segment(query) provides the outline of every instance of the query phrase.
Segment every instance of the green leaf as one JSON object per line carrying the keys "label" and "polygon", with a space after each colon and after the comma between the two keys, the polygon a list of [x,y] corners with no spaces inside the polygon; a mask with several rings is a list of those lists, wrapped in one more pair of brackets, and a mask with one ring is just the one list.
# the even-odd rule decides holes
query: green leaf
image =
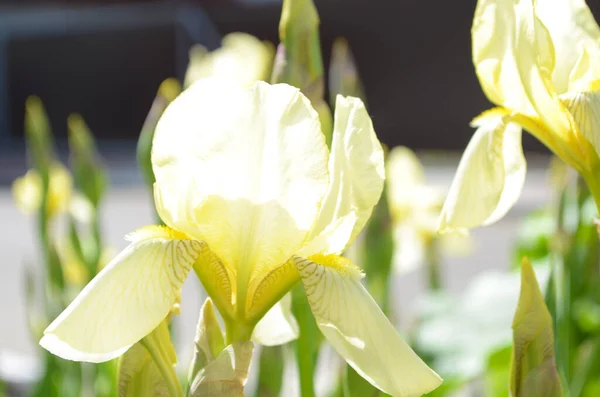
{"label": "green leaf", "polygon": [[224,337],[217,318],[211,298],[207,298],[201,309],[194,342],[194,346],[195,350],[190,367],[188,379],[188,387],[190,387],[200,370],[206,366],[209,362],[213,360],[222,352],[225,347]]}
{"label": "green leaf", "polygon": [[336,98],[337,95],[359,97],[364,103],[365,97],[363,87],[357,70],[354,58],[350,50],[347,40],[341,37],[339,37],[334,40],[328,77],[330,100],[331,107],[335,106]]}
{"label": "green leaf", "polygon": [[389,296],[389,286],[392,266],[394,247],[394,242],[392,226],[386,192],[388,186],[384,186],[384,190],[380,200],[374,209],[372,215],[365,228],[364,234],[365,236],[361,261],[367,276],[368,288],[372,295],[385,313],[387,313]]}
{"label": "green leaf", "polygon": [[260,353],[258,383],[255,397],[276,397],[280,395],[283,380],[283,376],[285,364],[284,359],[284,346],[263,346]]}
{"label": "green leaf", "polygon": [[487,397],[505,397],[509,395],[510,374],[510,370],[512,354],[512,346],[506,346],[490,353],[488,357],[484,376],[485,382],[485,391],[484,395]]}
{"label": "green leaf", "polygon": [[32,167],[36,169],[40,172],[43,180],[45,174],[47,178],[50,165],[51,165],[55,158],[54,147],[54,140],[51,132],[50,123],[45,109],[39,97],[35,96],[31,96],[27,98],[25,105],[25,121],[24,125],[30,163]]}
{"label": "green leaf", "polygon": [[286,83],[298,87],[308,98],[319,115],[322,129],[329,147],[333,126],[331,111],[324,99],[324,72],[319,33],[319,17],[315,6],[312,0],[284,0],[279,27],[280,44],[277,50],[271,79],[271,83]]}
{"label": "green leaf", "polygon": [[546,259],[550,253],[552,237],[555,231],[556,225],[556,220],[549,209],[544,208],[533,212],[527,215],[520,224],[518,229],[515,253],[514,268],[518,268],[521,263],[521,258],[526,257],[535,263],[536,261]]}
{"label": "green leaf", "polygon": [[[118,383],[119,397],[176,397],[181,395],[177,378],[174,369],[177,360],[175,350],[170,338],[168,327],[168,320],[164,320],[158,327],[129,349],[124,355],[119,358],[118,377]],[[176,389],[180,394],[172,395]]]}
{"label": "green leaf", "polygon": [[148,352],[141,344],[137,343],[128,350],[119,360],[118,383],[119,397],[149,397],[154,396],[169,397],[169,392],[167,384],[155,363]]}
{"label": "green leaf", "polygon": [[96,364],[93,384],[94,396],[97,397],[114,397],[118,396],[118,379],[119,361],[116,359],[105,362]]}
{"label": "green leaf", "polygon": [[78,114],[71,114],[68,118],[67,122],[69,131],[69,144],[71,155],[71,160],[75,181],[77,186],[96,209],[105,192],[108,185],[108,175],[97,151],[93,136],[82,117]]}
{"label": "green leaf", "polygon": [[522,263],[521,278],[521,290],[518,304],[513,321],[513,358],[511,372],[511,393],[513,397],[562,397],[560,378],[557,371],[554,353],[554,337],[552,325],[552,320],[537,282],[533,268],[528,260],[524,258]]}
{"label": "green leaf", "polygon": [[302,285],[298,284],[292,288],[292,312],[298,323],[299,329],[299,336],[297,340],[293,342],[299,374],[301,397],[315,397],[314,382],[314,377],[318,356],[319,349],[323,336],[317,325],[311,310],[306,294]]}

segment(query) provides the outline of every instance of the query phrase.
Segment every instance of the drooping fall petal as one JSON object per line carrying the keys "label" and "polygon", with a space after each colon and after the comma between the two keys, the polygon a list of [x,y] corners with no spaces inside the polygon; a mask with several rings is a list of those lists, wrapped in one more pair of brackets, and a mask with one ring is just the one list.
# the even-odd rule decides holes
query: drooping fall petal
{"label": "drooping fall petal", "polygon": [[464,153],[442,210],[439,227],[440,232],[463,231],[470,228],[493,223],[502,217],[512,207],[519,197],[525,178],[526,164],[521,145],[521,128],[504,116],[493,110],[489,114],[484,114],[477,119],[478,127]]}
{"label": "drooping fall petal", "polygon": [[52,353],[62,358],[77,361],[102,362],[120,356],[133,344],[152,331],[167,315],[178,298],[183,284],[199,251],[200,243],[189,239],[184,235],[167,228],[152,226],[135,231],[129,237],[131,244],[106,266],[84,289],[62,314],[53,321],[44,332],[40,344]]}
{"label": "drooping fall petal", "polygon": [[314,255],[310,260],[299,258],[296,261],[312,311],[319,327],[328,341],[357,372],[377,388],[395,397],[413,397],[420,396],[431,391],[441,384],[441,378],[423,362],[400,336],[396,330],[361,283],[361,271],[347,259],[333,255]]}

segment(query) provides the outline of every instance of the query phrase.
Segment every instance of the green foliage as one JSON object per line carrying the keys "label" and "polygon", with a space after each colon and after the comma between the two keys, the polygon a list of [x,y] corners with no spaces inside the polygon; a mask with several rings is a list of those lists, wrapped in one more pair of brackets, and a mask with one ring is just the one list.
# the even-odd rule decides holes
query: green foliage
{"label": "green foliage", "polygon": [[108,186],[108,176],[104,166],[100,160],[92,134],[82,117],[78,114],[72,114],[68,117],[69,139],[69,144],[71,155],[71,163],[76,184],[87,199],[94,207],[98,206]]}
{"label": "green foliage", "polygon": [[123,355],[119,358],[118,373],[118,385],[119,397],[170,397],[172,388],[177,388],[180,392],[172,397],[182,395],[178,383],[173,384],[173,378],[164,373],[168,372],[173,376],[176,362],[175,350],[171,342],[168,330],[168,325],[165,320],[149,335],[134,345]]}
{"label": "green foliage", "polygon": [[312,0],[284,0],[279,27],[279,33],[280,43],[275,58],[271,80],[272,83],[286,83],[298,87],[308,98],[319,115],[323,133],[326,138],[326,143],[330,146],[333,127],[331,111],[324,99],[325,86],[324,81],[324,73],[319,34],[319,17],[315,6]]}
{"label": "green foliage", "polygon": [[259,362],[259,369],[258,384],[255,397],[278,397],[282,390],[283,379],[285,363],[284,356],[284,346],[263,346],[261,352]]}
{"label": "green foliage", "polygon": [[359,76],[358,71],[347,40],[341,37],[339,37],[334,40],[332,51],[328,78],[328,82],[330,98],[330,105],[334,108],[337,95],[357,97],[365,101],[365,97],[362,83]]}
{"label": "green foliage", "polygon": [[493,351],[488,357],[486,369],[484,375],[484,380],[485,396],[490,397],[505,397],[509,395],[509,389],[510,369],[512,354],[512,346],[506,346]]}
{"label": "green foliage", "polygon": [[314,378],[319,349],[323,340],[323,336],[317,325],[311,310],[306,294],[302,285],[296,285],[292,290],[292,312],[297,320],[299,328],[299,336],[297,340],[293,342],[300,380],[300,389],[302,397],[315,397],[314,382]]}
{"label": "green foliage", "polygon": [[522,263],[521,282],[521,292],[513,323],[513,349],[510,382],[511,396],[516,397],[562,397],[562,389],[559,375],[557,371],[554,353],[554,336],[552,320],[537,282],[535,274],[529,261],[525,258]]}
{"label": "green foliage", "polygon": [[[41,338],[43,330],[71,301],[74,288],[81,288],[98,270],[100,254],[103,249],[98,222],[98,204],[107,187],[107,177],[95,148],[92,136],[79,115],[69,117],[71,158],[75,174],[76,185],[83,193],[91,208],[91,219],[85,221],[83,227],[91,230],[80,231],[73,217],[69,215],[68,243],[73,252],[72,259],[59,255],[58,244],[61,240],[55,236],[55,230],[51,226],[51,218],[58,214],[50,213],[49,209],[63,207],[57,202],[49,206],[49,200],[65,200],[64,207],[70,207],[71,192],[59,191],[57,197],[50,197],[53,169],[60,167],[54,151],[52,134],[50,124],[40,99],[35,96],[27,99],[25,124],[30,165],[39,175],[39,185],[34,187],[40,191],[37,219],[37,228],[43,263],[43,277],[38,277],[39,269],[30,265],[25,266],[26,298],[29,329],[36,343]],[[85,364],[63,360],[44,350],[43,355],[43,376],[31,391],[30,396],[70,396],[77,397],[90,392],[99,397],[116,397],[116,374],[114,361],[97,365]],[[85,266],[88,278],[77,284],[69,276],[69,266]],[[37,295],[37,285],[40,278],[44,286],[44,296],[41,300]],[[58,186],[58,189],[71,189],[70,183]],[[40,308],[37,302],[44,302],[44,307]]]}

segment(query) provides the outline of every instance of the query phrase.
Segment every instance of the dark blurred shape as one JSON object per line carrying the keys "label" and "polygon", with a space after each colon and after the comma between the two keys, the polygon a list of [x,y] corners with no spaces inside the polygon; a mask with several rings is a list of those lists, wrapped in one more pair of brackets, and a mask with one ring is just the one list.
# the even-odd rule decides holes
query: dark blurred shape
{"label": "dark blurred shape", "polygon": [[80,112],[100,139],[136,139],[160,83],[170,76],[183,77],[188,59],[188,48],[197,41],[212,50],[219,45],[220,38],[215,28],[199,6],[195,5],[171,3],[159,4],[146,4],[82,6],[78,5],[30,5],[0,10],[0,60],[4,61],[0,66],[0,146],[5,146],[2,142],[15,143],[23,134],[24,106],[26,97],[33,94],[39,96],[47,106],[50,119],[57,138],[66,138],[66,117],[72,112]]}
{"label": "dark blurred shape", "polygon": [[[211,50],[219,44],[217,32],[198,7],[202,6],[222,34],[240,30],[277,44],[281,0],[175,0],[153,3],[140,0],[65,0],[49,9],[44,1],[20,1],[10,9],[0,7],[0,52],[3,40],[8,40],[7,50],[0,57],[0,149],[11,135],[13,144],[22,135],[23,105],[26,95],[37,94],[46,103],[57,137],[64,137],[67,114],[74,111],[82,113],[99,138],[136,138],[159,85],[164,78],[174,75],[181,77],[190,43],[199,41]],[[472,65],[470,31],[476,0],[451,1],[385,0],[315,0],[321,19],[321,39],[323,56],[327,69],[334,37],[342,36],[346,38],[355,57],[375,127],[382,140],[390,146],[405,145],[418,149],[446,149],[463,151],[473,132],[468,124],[472,118],[491,106],[483,94]],[[528,134],[523,134],[526,150],[546,150]],[[57,10],[69,10],[70,14],[59,23],[56,16],[46,17]],[[595,16],[600,15],[600,0],[587,0]],[[38,15],[29,21],[27,14]]]}
{"label": "dark blurred shape", "polygon": [[[379,137],[390,146],[404,145],[417,149],[435,149],[464,150],[474,130],[468,123],[482,111],[492,106],[485,97],[478,82],[471,59],[471,41],[470,32],[476,0],[447,1],[391,0],[314,0],[321,19],[321,41],[324,60],[328,68],[332,43],[336,36],[344,36],[348,41],[364,86],[369,110]],[[240,30],[276,42],[281,5],[279,1],[255,1],[256,6],[248,6],[252,1],[244,1],[244,5],[199,0],[223,34]],[[528,134],[523,134],[525,150],[548,151]],[[597,20],[600,15],[600,0],[586,0]]]}

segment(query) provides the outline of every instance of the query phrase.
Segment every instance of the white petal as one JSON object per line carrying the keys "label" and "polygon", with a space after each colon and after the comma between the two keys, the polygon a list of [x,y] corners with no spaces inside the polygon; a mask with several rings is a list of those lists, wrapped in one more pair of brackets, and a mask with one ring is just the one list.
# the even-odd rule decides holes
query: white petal
{"label": "white petal", "polygon": [[[374,131],[371,120],[361,100],[353,97],[343,97],[338,94],[336,103],[334,128],[329,166],[331,180],[328,191],[323,203],[318,220],[311,234],[312,237],[318,236],[338,219],[346,216],[352,212],[356,213],[357,219],[347,244],[359,234],[370,216],[372,209],[378,202],[382,192],[385,175],[383,156],[383,151]],[[332,228],[331,233],[336,233]]]}
{"label": "white petal", "polygon": [[203,47],[196,45],[190,52],[190,60],[185,78],[185,87],[200,79],[211,77],[216,77],[231,81],[243,87],[248,87],[259,80],[264,80],[269,78],[268,74],[272,64],[274,49],[250,34],[239,32],[232,32],[223,38],[221,47],[210,53]]}
{"label": "white petal", "polygon": [[560,97],[563,103],[571,113],[580,133],[584,136],[595,149],[597,155],[600,156],[600,92],[596,91],[595,92],[573,93],[564,94]]}
{"label": "white petal", "polygon": [[201,243],[188,239],[167,228],[157,227],[148,227],[132,234],[132,243],[105,267],[83,290],[59,317],[55,319],[45,331],[40,343],[45,349],[62,358],[77,361],[100,362],[107,361],[121,355],[133,344],[152,331],[168,314],[179,295],[182,286],[198,254]]}
{"label": "white petal", "polygon": [[600,29],[584,0],[536,0],[535,5],[536,13],[549,31],[555,52],[556,60],[553,75],[553,82],[558,93],[581,91],[585,91],[588,85],[598,78],[598,73],[587,73],[583,70],[575,71],[577,65],[581,64],[583,56],[587,57],[585,69],[590,69],[598,72],[600,67]]}
{"label": "white petal", "polygon": [[360,272],[347,259],[331,255],[326,257],[318,257],[320,263],[298,258],[297,263],[312,311],[319,327],[327,339],[333,346],[356,371],[373,385],[394,397],[417,397],[429,392],[441,384],[441,378],[423,362],[401,337],[360,282]]}
{"label": "white petal", "polygon": [[459,164],[458,169],[443,207],[440,221],[439,230],[443,232],[452,230],[461,231],[478,226],[491,224],[503,217],[519,198],[525,180],[526,164],[521,145],[521,128],[516,124],[509,121],[506,117],[499,116],[484,119],[469,143]]}
{"label": "white petal", "polygon": [[555,56],[550,35],[534,12],[533,1],[493,0],[478,0],[472,28],[473,61],[483,90],[493,103],[529,117],[537,117],[556,134],[566,140],[571,133],[569,114],[558,101],[557,92],[552,82],[552,74],[555,64]]}
{"label": "white petal", "polygon": [[292,341],[298,338],[299,330],[297,322],[291,311],[291,295],[288,293],[266,313],[266,314],[256,325],[252,335],[252,341],[267,346],[272,346],[281,345]]}
{"label": "white petal", "polygon": [[298,89],[284,84],[272,85],[260,82],[247,90],[214,80],[200,80],[176,98],[166,110],[158,124],[153,144],[152,162],[156,177],[155,194],[159,214],[167,224],[207,243],[211,250],[231,269],[252,267],[252,272],[261,272],[284,263],[301,245],[315,220],[329,181],[327,166],[328,154],[318,117],[308,100]]}

